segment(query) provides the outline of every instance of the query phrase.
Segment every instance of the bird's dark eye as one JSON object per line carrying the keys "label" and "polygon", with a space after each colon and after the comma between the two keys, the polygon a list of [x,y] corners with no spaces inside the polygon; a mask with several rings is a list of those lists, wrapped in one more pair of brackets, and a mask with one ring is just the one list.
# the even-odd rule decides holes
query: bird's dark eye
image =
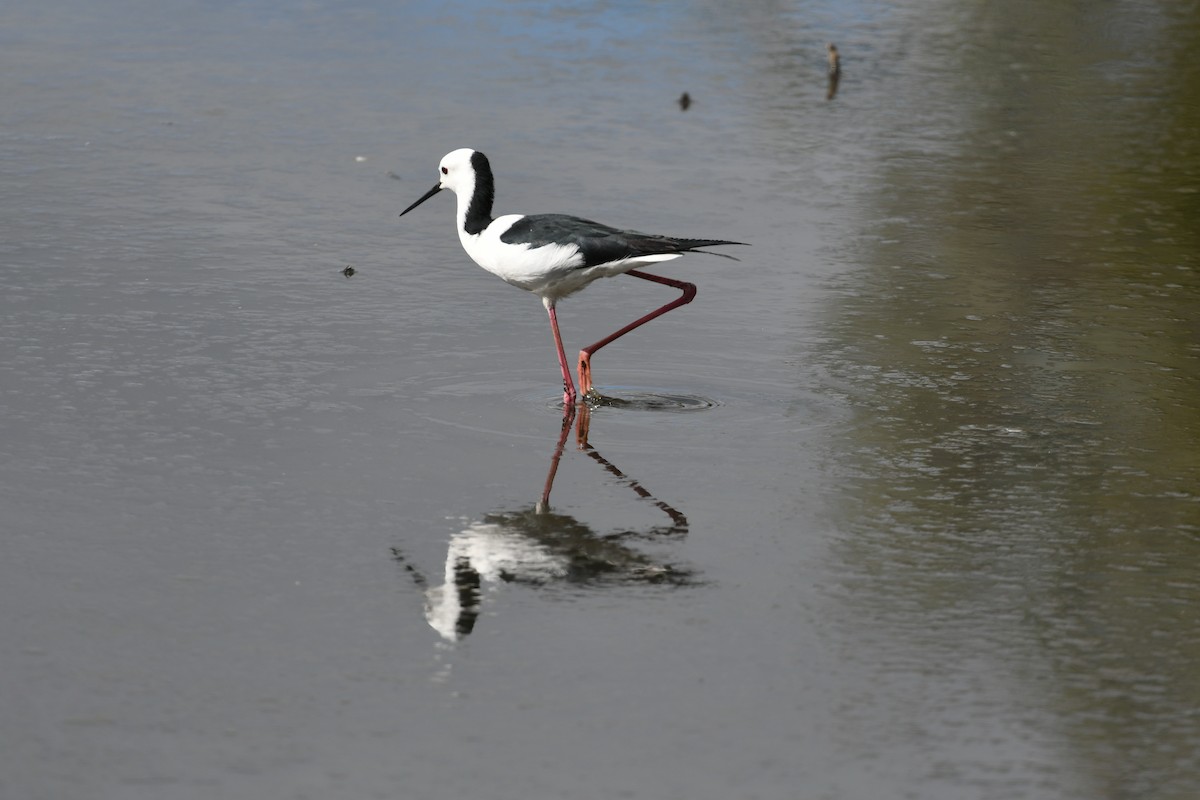
{"label": "bird's dark eye", "polygon": [[448,168],[447,168],[443,166],[441,169],[442,174],[448,174]]}

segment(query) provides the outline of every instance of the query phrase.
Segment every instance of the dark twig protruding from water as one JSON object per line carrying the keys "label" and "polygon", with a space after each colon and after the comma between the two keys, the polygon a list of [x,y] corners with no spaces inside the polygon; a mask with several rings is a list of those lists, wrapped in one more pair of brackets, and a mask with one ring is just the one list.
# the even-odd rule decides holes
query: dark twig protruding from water
{"label": "dark twig protruding from water", "polygon": [[826,100],[832,100],[836,95],[841,74],[840,57],[837,47],[834,43],[827,44],[828,72],[828,86]]}

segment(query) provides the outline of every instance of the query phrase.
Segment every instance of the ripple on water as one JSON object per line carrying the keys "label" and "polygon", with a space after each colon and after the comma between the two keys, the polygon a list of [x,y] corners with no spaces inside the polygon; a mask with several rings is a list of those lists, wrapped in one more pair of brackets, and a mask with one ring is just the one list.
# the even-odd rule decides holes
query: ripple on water
{"label": "ripple on water", "polygon": [[630,387],[608,387],[602,392],[594,389],[586,395],[585,401],[591,409],[609,408],[633,411],[647,411],[677,413],[704,411],[722,405],[719,401],[700,395],[686,394],[669,391],[645,389]]}
{"label": "ripple on water", "polygon": [[[468,378],[456,373],[430,373],[370,390],[363,390],[360,394],[402,395],[440,403],[447,401],[480,402],[493,403],[499,401],[562,411],[562,391],[551,384],[502,372],[475,371]],[[703,411],[723,406],[725,402],[706,395],[681,391],[670,388],[622,385],[601,387],[592,391],[583,399],[592,410],[605,409],[678,413]]]}

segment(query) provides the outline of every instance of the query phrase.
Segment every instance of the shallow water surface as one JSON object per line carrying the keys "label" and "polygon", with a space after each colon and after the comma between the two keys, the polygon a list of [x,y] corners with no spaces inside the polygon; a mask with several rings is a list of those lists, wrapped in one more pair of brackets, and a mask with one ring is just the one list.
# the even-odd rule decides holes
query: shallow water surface
{"label": "shallow water surface", "polygon": [[[1099,8],[924,2],[858,4],[380,3],[206,6],[64,3],[0,10],[0,308],[1,717],[0,796],[29,798],[372,797],[467,798],[1192,798],[1200,781],[1200,494],[1200,339],[1197,335],[1200,94],[1196,8],[1132,0]],[[559,211],[666,234],[739,239],[738,261],[690,255],[661,270],[699,285],[698,299],[598,353],[593,365],[603,400],[564,418],[553,346],[542,305],[471,264],[456,241],[449,195],[396,219],[433,182],[439,157],[460,145],[487,151],[497,174],[497,213]],[[585,345],[672,298],[671,290],[621,278],[598,283],[558,307],[568,349]],[[826,44],[843,58],[831,100]]]}

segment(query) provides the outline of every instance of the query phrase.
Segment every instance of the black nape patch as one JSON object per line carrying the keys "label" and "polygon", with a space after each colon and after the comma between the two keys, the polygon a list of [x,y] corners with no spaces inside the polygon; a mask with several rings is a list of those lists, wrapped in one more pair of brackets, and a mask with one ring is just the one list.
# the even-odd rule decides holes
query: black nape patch
{"label": "black nape patch", "polygon": [[471,166],[475,174],[475,184],[464,222],[464,230],[471,235],[479,235],[493,220],[491,213],[494,201],[494,181],[489,161],[483,153],[476,151],[471,154]]}

